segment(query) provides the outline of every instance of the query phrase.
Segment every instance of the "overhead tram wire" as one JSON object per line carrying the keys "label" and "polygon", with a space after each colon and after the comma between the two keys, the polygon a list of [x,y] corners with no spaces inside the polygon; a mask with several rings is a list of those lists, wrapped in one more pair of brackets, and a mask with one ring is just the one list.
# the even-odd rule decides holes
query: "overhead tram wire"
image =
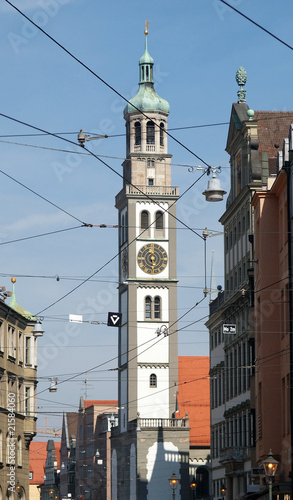
{"label": "overhead tram wire", "polygon": [[[88,226],[88,224],[84,222],[64,209],[63,209],[56,204],[52,202],[32,189],[27,186],[10,175],[2,170],[0,170],[0,173],[7,177],[24,188],[37,196],[53,206],[59,210],[66,214],[70,217],[76,220],[82,224],[82,226]],[[8,117],[4,115],[0,114],[1,116]]]}
{"label": "overhead tram wire", "polygon": [[[22,16],[39,30],[46,36],[54,43],[65,52],[78,63],[82,66],[106,86],[127,103],[129,104],[148,120],[151,118],[148,115],[138,108],[113,87],[109,84],[96,73],[88,66],[84,63],[44,30],[27,16],[18,8],[14,5],[8,0],[4,0]],[[209,173],[212,167],[203,159],[171,134],[166,130],[164,128],[164,133],[168,136],[187,151],[195,157],[207,167],[207,172]],[[161,126],[154,122],[155,126],[161,130]],[[51,134],[56,135],[57,134]]]}
{"label": "overhead tram wire", "polygon": [[[120,357],[118,355],[101,363],[91,368],[75,374],[66,379],[61,381],[59,385],[73,380],[80,376],[84,375],[110,363],[111,362],[116,360]],[[133,347],[132,349],[128,349],[126,352],[121,354],[122,355],[129,354],[133,351],[151,342],[152,340],[151,338],[138,346]],[[157,342],[148,347],[140,353],[141,354],[155,345],[159,342],[163,340],[164,336],[163,334]],[[205,296],[202,299],[190,308],[189,313],[203,301],[205,300]],[[181,320],[183,316],[186,316],[187,312],[171,324],[169,328],[173,326]],[[181,328],[171,333],[168,334],[169,337],[176,333],[181,331]],[[35,395],[38,396],[48,390],[48,387]],[[204,317],[197,320],[196,322],[200,322],[208,316],[204,316]],[[138,353],[130,360],[137,358],[139,354]],[[31,396],[32,398],[35,396]]]}
{"label": "overhead tram wire", "polygon": [[[217,123],[205,124],[198,125],[179,127],[173,127],[168,129],[169,131],[178,130],[194,129],[199,128],[203,128],[216,126],[229,125],[229,122],[221,122]],[[24,137],[47,136],[45,135],[49,135],[45,133],[37,133],[33,134],[10,134],[0,135],[0,139],[3,138]],[[108,135],[108,138],[125,137],[127,133],[123,133],[119,134],[112,134]],[[76,135],[80,132],[56,132],[56,134],[61,135]],[[85,132],[88,133],[90,132]]]}
{"label": "overhead tram wire", "polygon": [[[81,283],[68,292],[45,308],[38,312],[36,315],[36,317],[68,296],[87,282],[117,257],[118,257],[120,252],[118,252],[103,265],[86,279]],[[160,204],[150,196],[145,193],[140,189],[136,186],[129,182],[129,184],[136,189],[147,198],[160,207],[160,209],[167,213],[174,218],[184,226],[203,240],[204,240],[203,236],[193,230],[193,229],[171,213],[166,209],[162,208]],[[39,131],[46,132],[50,135],[57,138],[72,144],[76,145],[76,143],[66,138],[58,136],[54,134],[32,125],[17,119],[4,114],[0,112],[0,115],[8,119],[29,127]],[[118,172],[112,167],[98,156],[86,148],[84,147],[85,150],[89,152],[91,156],[95,158],[108,168],[110,170],[124,180],[124,176]],[[170,208],[188,191],[206,174],[205,170],[179,197],[169,208]],[[48,201],[40,195],[24,185],[22,186],[39,196],[47,201]],[[126,246],[128,246],[138,239],[136,237]],[[91,225],[81,222],[86,226],[91,226]],[[145,228],[141,234],[143,234],[146,230]],[[17,181],[16,182],[22,185],[23,184]],[[9,177],[11,177],[7,174],[4,174]],[[54,205],[51,201],[50,203]]]}
{"label": "overhead tram wire", "polygon": [[[16,145],[25,147],[29,147],[39,149],[50,151],[54,151],[73,154],[80,155],[90,156],[90,153],[82,151],[64,150],[64,149],[48,147],[22,143],[7,141],[0,140],[0,143],[7,144]],[[130,161],[130,159],[122,157],[113,156],[107,155],[101,155],[100,153],[99,158],[105,158],[117,160]],[[195,170],[197,167],[196,165],[184,164],[171,163],[171,166],[177,166],[187,168],[191,171]],[[141,161],[145,162],[145,160],[137,157],[137,161]],[[158,163],[155,159],[153,163]],[[223,168],[230,168],[229,166],[227,167],[220,167]],[[50,135],[49,133],[45,135]]]}
{"label": "overhead tram wire", "polygon": [[24,241],[28,240],[42,237],[50,235],[59,234],[57,233],[67,232],[72,230],[81,228],[86,226],[82,225],[64,229],[58,230],[53,231],[36,235],[20,238],[13,240],[2,242],[0,242],[0,246],[13,243]]}
{"label": "overhead tram wire", "polygon": [[293,50],[293,46],[290,45],[267,29],[237,9],[224,0],[220,0],[220,2],[224,4],[233,10],[241,16],[269,35],[285,46],[291,50]]}
{"label": "overhead tram wire", "polygon": [[[216,126],[229,125],[231,122],[219,122],[217,123],[204,124],[187,126],[177,127],[168,128],[169,131],[191,129],[204,128]],[[47,136],[52,134],[47,133],[43,133],[21,134],[8,134],[0,135],[0,139],[3,138],[26,137],[30,137]],[[285,119],[292,116],[290,115],[285,115],[283,111],[282,115],[277,115],[273,117],[268,117],[258,118],[257,121],[265,121],[272,120],[276,118],[283,118]],[[56,132],[57,135],[78,135],[79,131],[75,132]],[[127,133],[123,133],[119,134],[112,134],[108,135],[108,138],[125,137]],[[85,133],[90,134],[90,131]]]}
{"label": "overhead tram wire", "polygon": [[[51,136],[69,143],[76,146],[76,142],[58,135],[52,132],[46,131],[38,127],[12,117],[3,113],[0,113],[0,117],[1,116],[7,119],[36,130],[44,132]],[[171,213],[169,213],[167,209],[162,208],[159,202],[158,202],[148,195],[142,190],[137,186],[128,181],[129,185],[134,188],[141,194],[157,205],[159,208],[179,222],[185,227],[195,234],[203,240],[204,240],[203,236],[198,233],[189,226],[182,221]],[[126,180],[123,175],[118,172],[106,162],[100,158],[100,156],[95,154],[84,146],[82,148],[99,161],[124,181]],[[59,207],[23,184],[12,177],[11,177],[6,173],[0,170],[2,173],[35,194],[51,204],[59,208]],[[207,172],[204,170],[202,174],[184,191],[174,203],[177,201],[199,181]],[[76,219],[86,226],[92,227],[92,225],[83,222],[78,219]]]}

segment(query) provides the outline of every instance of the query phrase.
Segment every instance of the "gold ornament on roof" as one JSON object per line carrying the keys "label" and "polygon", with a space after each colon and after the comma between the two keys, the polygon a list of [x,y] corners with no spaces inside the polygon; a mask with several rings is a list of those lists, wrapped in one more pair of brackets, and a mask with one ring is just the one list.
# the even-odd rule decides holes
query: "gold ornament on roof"
{"label": "gold ornament on roof", "polygon": [[16,282],[16,278],[14,277],[12,277],[11,280],[12,283],[15,283]]}
{"label": "gold ornament on roof", "polygon": [[148,31],[150,21],[149,23],[149,21],[145,21],[145,27],[144,34],[147,35],[148,35],[149,32]]}

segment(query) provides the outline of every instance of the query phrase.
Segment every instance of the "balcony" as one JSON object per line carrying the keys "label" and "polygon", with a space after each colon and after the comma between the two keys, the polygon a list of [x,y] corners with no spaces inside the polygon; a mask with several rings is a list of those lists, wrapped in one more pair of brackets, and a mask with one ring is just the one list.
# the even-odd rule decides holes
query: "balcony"
{"label": "balcony", "polygon": [[138,425],[141,429],[146,428],[159,428],[172,429],[185,428],[189,428],[189,420],[188,418],[176,419],[177,418],[172,419],[150,418],[138,418],[135,422],[136,427]]}
{"label": "balcony", "polygon": [[170,186],[155,186],[143,185],[133,186],[128,184],[117,194],[115,201],[115,205],[119,204],[122,198],[126,196],[129,197],[133,196],[134,197],[142,197],[147,196],[156,197],[163,198],[161,197],[176,198],[179,196],[179,188]]}

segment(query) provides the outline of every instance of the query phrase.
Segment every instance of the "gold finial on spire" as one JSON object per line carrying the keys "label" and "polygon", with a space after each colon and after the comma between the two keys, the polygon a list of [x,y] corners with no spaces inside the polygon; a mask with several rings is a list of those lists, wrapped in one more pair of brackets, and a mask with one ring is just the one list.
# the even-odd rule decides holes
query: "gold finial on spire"
{"label": "gold finial on spire", "polygon": [[16,282],[16,278],[14,277],[13,278],[12,276],[11,281],[13,284]]}
{"label": "gold finial on spire", "polygon": [[145,21],[145,27],[144,34],[147,35],[148,35],[149,32],[148,31],[150,21]]}

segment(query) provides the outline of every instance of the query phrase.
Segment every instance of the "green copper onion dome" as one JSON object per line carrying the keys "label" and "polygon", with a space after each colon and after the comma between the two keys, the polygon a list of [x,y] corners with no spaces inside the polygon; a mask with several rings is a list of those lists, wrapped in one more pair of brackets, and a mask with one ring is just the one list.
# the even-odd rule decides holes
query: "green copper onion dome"
{"label": "green copper onion dome", "polygon": [[18,304],[16,300],[15,291],[15,286],[16,278],[12,278],[11,280],[12,284],[12,292],[11,299],[9,305],[9,306],[24,317],[29,320],[35,321],[36,319],[31,313],[20,306]]}
{"label": "green copper onion dome", "polygon": [[142,111],[161,111],[168,114],[170,109],[169,103],[164,99],[158,96],[154,89],[153,74],[153,69],[154,61],[148,52],[147,41],[148,30],[146,28],[144,32],[145,36],[145,51],[139,62],[139,89],[137,95],[131,99],[124,109],[124,117],[130,112],[136,111],[136,108]]}

